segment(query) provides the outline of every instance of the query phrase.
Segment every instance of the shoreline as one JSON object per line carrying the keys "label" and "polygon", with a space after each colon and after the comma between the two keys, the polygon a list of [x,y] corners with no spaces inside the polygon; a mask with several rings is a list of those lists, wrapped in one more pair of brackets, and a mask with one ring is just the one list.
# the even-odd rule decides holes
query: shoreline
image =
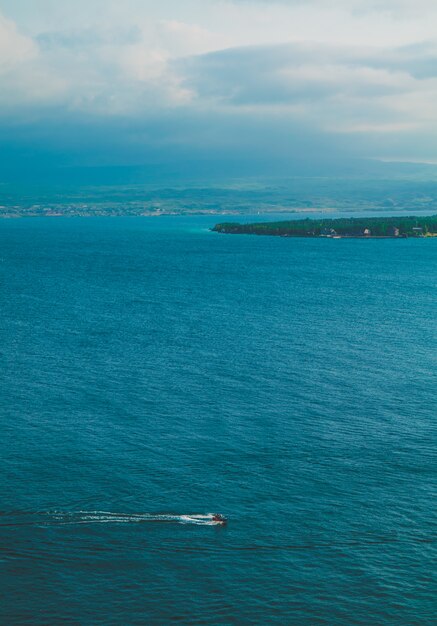
{"label": "shoreline", "polygon": [[250,223],[224,222],[216,224],[211,230],[215,232],[226,234],[244,234],[266,236],[335,239],[390,239],[425,238],[437,236],[437,215],[422,217],[411,215],[396,215],[398,216],[358,217],[342,217],[331,219],[307,219]]}

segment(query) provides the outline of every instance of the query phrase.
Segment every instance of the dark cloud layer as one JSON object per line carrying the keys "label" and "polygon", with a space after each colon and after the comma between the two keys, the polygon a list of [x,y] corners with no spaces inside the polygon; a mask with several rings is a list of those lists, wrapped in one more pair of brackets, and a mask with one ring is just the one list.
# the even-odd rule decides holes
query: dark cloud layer
{"label": "dark cloud layer", "polygon": [[202,97],[214,98],[236,104],[281,104],[343,96],[370,98],[412,91],[412,79],[421,80],[437,77],[437,45],[426,44],[390,50],[314,44],[288,44],[277,46],[267,46],[225,50],[195,58],[177,62],[186,84]]}

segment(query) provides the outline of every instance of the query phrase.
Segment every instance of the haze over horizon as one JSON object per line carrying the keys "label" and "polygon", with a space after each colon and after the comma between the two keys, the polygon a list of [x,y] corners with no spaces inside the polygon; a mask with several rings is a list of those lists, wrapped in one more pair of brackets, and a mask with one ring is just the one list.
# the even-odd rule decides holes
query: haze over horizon
{"label": "haze over horizon", "polygon": [[123,3],[95,0],[57,3],[51,0],[1,0],[0,13],[0,172],[25,174],[31,168],[151,166],[187,172],[203,161],[208,171],[228,173],[230,162],[235,173],[259,172],[267,164],[281,172],[316,171],[319,163],[342,166],[360,159],[437,163],[437,40],[435,36],[437,4],[430,0],[334,0],[328,3],[321,0],[189,0],[183,3],[167,0],[157,4],[148,0],[127,0]]}

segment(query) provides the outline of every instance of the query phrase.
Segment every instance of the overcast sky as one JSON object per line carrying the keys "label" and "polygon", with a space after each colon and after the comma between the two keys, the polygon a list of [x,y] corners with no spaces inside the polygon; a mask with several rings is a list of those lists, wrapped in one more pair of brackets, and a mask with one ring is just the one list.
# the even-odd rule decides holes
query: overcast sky
{"label": "overcast sky", "polygon": [[2,162],[38,159],[77,165],[127,164],[184,160],[216,155],[218,160],[236,156],[249,162],[256,154],[285,161],[300,155],[307,160],[319,155],[359,156],[399,160],[437,161],[437,1],[433,0],[157,0],[0,0],[0,133]]}

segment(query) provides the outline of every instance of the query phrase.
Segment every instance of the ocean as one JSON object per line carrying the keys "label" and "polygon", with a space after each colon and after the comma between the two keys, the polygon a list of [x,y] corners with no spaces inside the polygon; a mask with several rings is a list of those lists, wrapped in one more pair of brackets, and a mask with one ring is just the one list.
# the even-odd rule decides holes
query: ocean
{"label": "ocean", "polygon": [[[337,240],[221,235],[208,231],[221,218],[195,216],[147,218],[37,218],[0,221],[0,303],[1,415],[0,542],[1,624],[97,625],[169,624],[426,625],[436,623],[435,392],[437,383],[436,318],[437,239],[373,240]],[[227,526],[212,524],[211,513],[226,515]]]}

